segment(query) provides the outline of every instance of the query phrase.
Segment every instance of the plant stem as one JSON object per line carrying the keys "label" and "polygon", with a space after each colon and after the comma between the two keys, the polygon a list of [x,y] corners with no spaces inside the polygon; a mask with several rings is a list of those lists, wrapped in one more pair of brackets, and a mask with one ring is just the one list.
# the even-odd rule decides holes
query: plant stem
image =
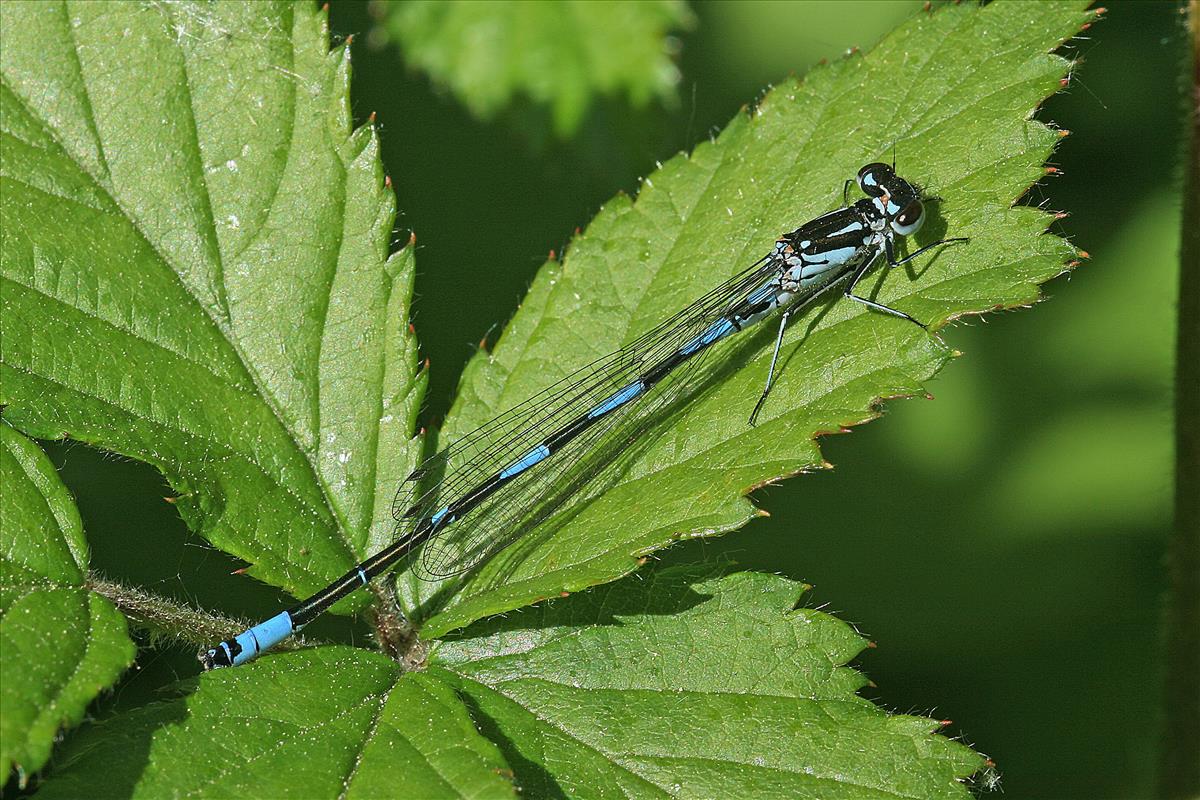
{"label": "plant stem", "polygon": [[1185,164],[1182,185],[1182,225],[1176,365],[1176,458],[1175,529],[1168,550],[1170,583],[1166,625],[1166,670],[1165,721],[1159,789],[1160,795],[1171,800],[1200,797],[1200,223],[1200,23],[1200,0],[1191,0],[1189,7],[1190,46],[1186,90]]}

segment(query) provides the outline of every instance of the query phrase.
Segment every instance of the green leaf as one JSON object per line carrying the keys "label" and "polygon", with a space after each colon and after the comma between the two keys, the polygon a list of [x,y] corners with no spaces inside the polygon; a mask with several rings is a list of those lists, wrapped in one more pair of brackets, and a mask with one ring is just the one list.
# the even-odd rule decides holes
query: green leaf
{"label": "green leaf", "polygon": [[[45,797],[229,797],[241,794],[250,797],[497,797],[515,794],[497,747],[480,736],[455,692],[434,676],[401,673],[391,659],[356,648],[329,647],[294,652],[234,670],[215,671],[176,688],[191,692],[182,699],[151,705],[82,731],[61,754],[61,768],[38,792]],[[105,774],[104,786],[95,785],[96,774]]]}
{"label": "green leaf", "polygon": [[372,130],[350,131],[348,48],[328,52],[326,21],[310,4],[5,3],[0,8],[6,37],[0,64],[2,233],[0,400],[12,425],[46,439],[68,436],[154,464],[180,495],[178,507],[189,527],[252,564],[251,574],[300,594],[311,593],[391,538],[391,488],[410,470],[419,444],[408,440],[423,388],[406,322],[413,269],[409,248],[387,259],[395,202],[384,181]]}
{"label": "green leaf", "polygon": [[654,97],[672,99],[680,76],[670,57],[666,35],[669,30],[690,27],[693,18],[682,0],[565,0],[548,4],[507,0],[473,1],[410,0],[381,4],[383,29],[399,43],[407,60],[450,88],[475,115],[489,119],[520,95],[551,107],[556,132],[565,138],[577,130],[594,96],[625,93],[634,105],[641,106]]}
{"label": "green leaf", "polygon": [[794,608],[804,587],[780,577],[691,567],[655,571],[646,580],[610,586],[476,626],[433,652],[428,672],[401,674],[394,662],[355,648],[320,648],[284,654],[244,667],[203,676],[194,695],[87,729],[65,748],[62,770],[42,786],[43,797],[74,797],[87,792],[89,778],[102,768],[112,777],[105,796],[285,796],[498,796],[511,793],[501,751],[526,796],[622,796],[932,798],[969,797],[960,782],[983,764],[967,747],[929,733],[939,725],[929,719],[890,715],[854,694],[866,680],[846,665],[867,643],[847,625],[819,611]]}
{"label": "green leaf", "polygon": [[[1052,218],[1037,208],[1012,205],[1038,178],[1059,134],[1030,116],[1042,99],[1057,90],[1069,64],[1051,52],[1092,16],[1077,4],[999,3],[981,9],[965,6],[918,14],[867,55],[849,58],[773,89],[755,111],[736,118],[716,140],[671,160],[647,179],[637,199],[615,198],[573,243],[563,263],[546,265],[492,353],[480,353],[468,367],[444,434],[450,441],[585,364],[621,346],[765,253],[780,233],[841,204],[843,181],[865,163],[896,156],[898,169],[941,199],[911,248],[950,235],[971,240],[920,258],[911,269],[882,271],[862,285],[878,299],[938,328],[958,316],[1037,301],[1038,284],[1060,273],[1076,251],[1063,239],[1043,233]],[[914,394],[954,353],[946,343],[915,326],[831,297],[791,323],[780,356],[782,371],[756,428],[745,423],[767,372],[775,330],[768,324],[721,344],[713,381],[673,417],[622,455],[603,494],[570,503],[535,534],[524,536],[453,591],[445,608],[424,624],[425,636],[436,636],[481,617],[628,574],[643,555],[679,539],[734,530],[757,513],[745,495],[754,487],[824,465],[813,437],[876,417],[879,398]],[[412,608],[446,596],[445,587],[408,578],[402,582]]]}
{"label": "green leaf", "polygon": [[722,575],[711,569],[690,567],[654,571],[643,581],[626,581],[477,626],[436,650],[434,660],[452,672],[487,733],[500,742],[522,788],[534,796],[849,797],[968,797],[959,781],[983,766],[981,758],[962,745],[930,734],[939,724],[926,718],[891,715],[854,694],[867,680],[845,666],[867,643],[846,624],[816,610],[795,608],[804,587],[785,578],[749,573]]}
{"label": "green leaf", "polygon": [[[388,540],[390,494],[416,459],[417,442],[407,439],[424,382],[414,376],[413,342],[403,324],[412,274],[410,248],[384,261],[393,211],[370,130],[348,129],[346,49],[326,54],[323,18],[305,6],[119,6],[4,3],[5,29],[43,34],[11,38],[3,52],[3,307],[0,373],[7,420],[37,436],[72,436],[155,464],[182,495],[178,506],[191,527],[252,564],[252,574],[301,596],[314,591]],[[903,169],[945,198],[917,245],[950,231],[973,240],[928,259],[917,274],[880,274],[878,297],[932,323],[983,309],[1028,303],[1074,250],[1043,231],[1047,215],[1011,204],[1038,175],[1057,135],[1027,115],[1058,83],[1068,64],[1048,53],[1086,18],[1074,4],[1001,4],[918,15],[867,56],[851,58],[772,91],[752,116],[738,117],[719,138],[652,174],[637,201],[614,199],[575,243],[565,263],[545,269],[495,351],[471,364],[446,432],[452,438],[643,331],[764,251],[780,232],[839,203],[842,179],[860,164],[895,149]],[[875,397],[912,393],[951,355],[948,346],[910,325],[833,300],[790,327],[779,384],[757,428],[747,428],[743,416],[765,373],[772,332],[764,328],[729,343],[716,385],[623,461],[619,485],[512,547],[448,597],[450,608],[425,624],[430,637],[493,613],[628,574],[643,554],[679,538],[732,530],[756,513],[743,494],[756,485],[823,464],[811,436],[872,417]],[[445,587],[402,576],[407,608],[417,618]],[[968,46],[986,30],[994,48]],[[160,109],[159,116],[126,114],[125,108]]]}
{"label": "green leaf", "polygon": [[132,661],[136,650],[126,634],[125,619],[110,602],[87,589],[88,550],[75,504],[43,451],[33,442],[0,421],[0,623],[0,775],[6,780],[15,767],[20,780],[45,765],[60,728],[79,723],[90,700],[111,685]]}

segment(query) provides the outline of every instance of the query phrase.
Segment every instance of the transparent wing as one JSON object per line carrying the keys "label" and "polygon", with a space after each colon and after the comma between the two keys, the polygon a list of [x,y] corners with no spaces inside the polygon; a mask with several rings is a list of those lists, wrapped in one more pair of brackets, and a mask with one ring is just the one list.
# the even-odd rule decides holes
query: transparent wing
{"label": "transparent wing", "polygon": [[[776,270],[771,258],[765,257],[670,318],[618,350],[578,370],[458,440],[424,462],[400,487],[392,507],[399,537],[409,536],[417,523],[462,496],[509,465],[554,432],[583,415],[708,328]],[[707,349],[677,367],[644,397],[607,415],[544,461],[501,487],[494,494],[422,544],[419,562],[421,577],[444,578],[465,572],[554,511],[584,480],[611,459],[615,444],[637,435],[631,419],[646,420],[688,385]]]}
{"label": "transparent wing", "polygon": [[543,465],[531,470],[501,492],[489,498],[422,547],[418,574],[429,579],[447,578],[470,570],[561,509],[565,501],[588,500],[607,488],[609,483],[595,480],[595,475],[603,469],[658,416],[658,412],[687,389],[711,350],[706,348],[673,371],[642,400],[619,409],[567,444]]}

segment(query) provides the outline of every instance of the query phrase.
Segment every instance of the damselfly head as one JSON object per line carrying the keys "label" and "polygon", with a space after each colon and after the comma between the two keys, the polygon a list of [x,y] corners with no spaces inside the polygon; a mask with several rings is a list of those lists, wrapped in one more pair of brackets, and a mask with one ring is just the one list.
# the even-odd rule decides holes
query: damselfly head
{"label": "damselfly head", "polygon": [[916,232],[924,222],[925,210],[918,189],[904,179],[898,176],[891,165],[877,162],[865,165],[859,170],[856,180],[862,191],[874,200],[876,207],[881,211],[896,234],[907,236]]}

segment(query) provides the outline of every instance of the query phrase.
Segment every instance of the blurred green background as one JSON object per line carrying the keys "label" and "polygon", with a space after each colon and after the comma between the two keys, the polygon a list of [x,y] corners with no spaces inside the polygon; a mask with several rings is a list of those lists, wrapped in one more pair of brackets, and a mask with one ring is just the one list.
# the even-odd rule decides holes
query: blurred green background
{"label": "blurred green background", "polygon": [[[1186,44],[1178,4],[1113,1],[1105,18],[1072,46],[1083,61],[1068,91],[1052,99],[1040,115],[1072,130],[1053,160],[1064,172],[1033,191],[1028,200],[1072,212],[1057,228],[1093,254],[1093,260],[1047,286],[1049,300],[1034,310],[999,315],[946,330],[945,339],[966,353],[929,387],[937,400],[892,402],[885,419],[823,442],[836,470],[789,481],[756,495],[772,516],[726,537],[676,548],[664,560],[685,561],[727,554],[746,567],[777,572],[815,584],[808,601],[853,622],[879,645],[858,662],[877,685],[868,694],[886,708],[953,719],[951,731],[997,761],[1007,798],[1150,797],[1160,717],[1160,619],[1171,495],[1171,378],[1179,222],[1177,178],[1181,101],[1176,80]],[[681,76],[677,103],[632,109],[619,97],[596,102],[572,139],[555,138],[547,109],[521,101],[490,122],[476,121],[448,91],[436,87],[374,28],[378,7],[342,0],[330,8],[334,34],[355,34],[353,104],[359,122],[375,111],[382,130],[383,157],[398,194],[397,242],[418,234],[415,324],[433,371],[424,419],[436,423],[449,407],[461,368],[485,335],[493,342],[549,250],[559,250],[616,191],[632,192],[656,163],[708,136],[772,84],[856,45],[865,48],[923,4],[919,2],[729,2],[692,4],[696,24],[673,34]],[[147,467],[68,444],[49,448],[80,505],[99,571],[190,602],[256,616],[287,600],[278,591],[242,580],[237,598],[213,591],[238,564],[188,533],[163,497],[170,491]],[[166,678],[194,674],[193,654],[183,647],[141,651],[139,665],[96,712],[143,701]],[[329,619],[313,633],[333,636],[346,623]]]}

